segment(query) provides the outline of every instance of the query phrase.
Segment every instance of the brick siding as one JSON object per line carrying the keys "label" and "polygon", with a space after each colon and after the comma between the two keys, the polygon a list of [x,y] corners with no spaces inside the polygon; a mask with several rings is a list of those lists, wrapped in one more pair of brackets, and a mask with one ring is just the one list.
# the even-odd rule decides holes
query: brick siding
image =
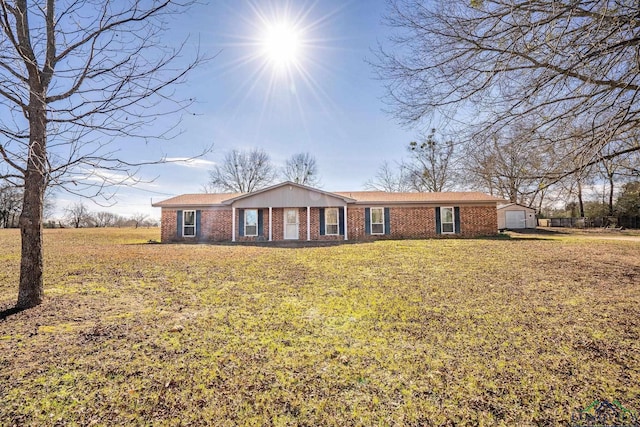
{"label": "brick siding", "polygon": [[[365,207],[347,207],[347,228],[348,240],[409,239],[440,237],[436,231],[435,216],[435,207],[390,207],[390,235],[365,235]],[[161,242],[192,241],[232,241],[232,210],[228,208],[217,208],[201,209],[201,227],[198,238],[177,238],[177,209],[162,208],[161,221]],[[444,236],[451,237],[460,236],[471,237],[493,235],[497,234],[497,211],[495,206],[460,206],[460,234]],[[344,240],[344,235],[320,235],[320,208],[310,208],[310,239],[316,241],[333,241]],[[274,241],[284,240],[284,208],[272,208],[272,237]],[[243,224],[236,224],[236,242],[268,241],[269,233],[269,208],[263,210],[263,232],[261,236],[255,237],[239,236],[239,229]],[[298,240],[307,241],[307,208],[298,208],[299,224]]]}
{"label": "brick siding", "polygon": [[[201,213],[200,229],[197,237],[178,237],[177,232],[177,217],[178,209],[171,209],[163,208],[161,216],[161,242],[185,242],[206,241],[215,242],[230,241],[232,233],[232,210],[229,208],[221,208],[199,209]],[[184,209],[187,210],[195,210],[193,209]]]}
{"label": "brick siding", "polygon": [[161,217],[161,242],[171,242],[177,240],[177,210],[162,208]]}
{"label": "brick siding", "polygon": [[460,206],[461,228],[461,232],[462,236],[467,237],[488,236],[498,234],[497,223],[497,209],[493,207],[473,206]]}
{"label": "brick siding", "polygon": [[435,208],[415,207],[407,208],[391,208],[390,213],[390,225],[392,236],[396,238],[425,238],[437,236],[435,218]]}

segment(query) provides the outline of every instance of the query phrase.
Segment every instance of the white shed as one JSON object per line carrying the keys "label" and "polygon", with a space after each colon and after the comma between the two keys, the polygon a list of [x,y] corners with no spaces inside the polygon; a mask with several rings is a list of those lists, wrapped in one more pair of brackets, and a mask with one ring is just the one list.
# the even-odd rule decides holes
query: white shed
{"label": "white shed", "polygon": [[535,209],[514,203],[503,205],[497,205],[498,228],[501,230],[506,229],[517,229],[536,228],[537,224],[536,213]]}

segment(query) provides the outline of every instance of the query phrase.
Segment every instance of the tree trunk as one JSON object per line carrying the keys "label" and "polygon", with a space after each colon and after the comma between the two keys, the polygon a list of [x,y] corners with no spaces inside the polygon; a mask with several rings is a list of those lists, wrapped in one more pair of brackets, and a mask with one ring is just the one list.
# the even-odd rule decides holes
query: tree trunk
{"label": "tree trunk", "polygon": [[24,182],[23,208],[19,220],[22,242],[19,291],[16,307],[22,309],[37,306],[42,302],[44,296],[43,277],[43,255],[42,226],[44,195],[46,184],[45,167],[47,163],[46,156],[46,105],[42,96],[32,93],[29,111],[30,131],[30,146]]}
{"label": "tree trunk", "polygon": [[541,192],[540,190],[540,196],[537,208],[537,212],[539,215],[542,211],[543,202],[545,194],[543,189]]}
{"label": "tree trunk", "polygon": [[581,181],[579,179],[577,182],[578,191],[579,211],[580,217],[583,218],[585,217],[584,212],[584,208],[583,197]]}
{"label": "tree trunk", "polygon": [[517,189],[513,183],[511,183],[510,186],[509,194],[510,202],[513,203],[518,203],[518,193]]}
{"label": "tree trunk", "polygon": [[613,175],[609,175],[609,216],[613,216],[614,212],[614,206],[613,202],[614,194],[614,184]]}

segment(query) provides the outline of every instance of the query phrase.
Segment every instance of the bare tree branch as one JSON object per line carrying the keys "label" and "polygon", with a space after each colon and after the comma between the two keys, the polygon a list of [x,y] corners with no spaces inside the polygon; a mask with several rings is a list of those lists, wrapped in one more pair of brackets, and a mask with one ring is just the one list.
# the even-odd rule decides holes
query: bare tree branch
{"label": "bare tree branch", "polygon": [[392,192],[411,192],[415,190],[410,178],[410,166],[403,162],[396,163],[392,165],[386,161],[381,164],[373,178],[364,183],[366,189],[377,191]]}
{"label": "bare tree branch", "polygon": [[[485,133],[490,128],[496,132],[524,118],[538,124],[537,135],[549,145],[560,147],[570,136],[571,129],[584,129],[584,143],[578,147],[586,165],[592,161],[591,156],[607,145],[635,134],[640,123],[640,69],[637,65],[640,46],[640,8],[637,2],[611,2],[604,0],[565,2],[538,0],[519,2],[511,0],[389,0],[389,13],[385,22],[395,31],[389,46],[380,46],[374,66],[386,86],[388,102],[392,113],[404,124],[413,126],[429,120],[436,113],[456,117],[460,122],[467,123],[470,133]],[[560,139],[553,141],[544,135],[549,131]]]}
{"label": "bare tree branch", "polygon": [[74,194],[91,190],[95,196],[110,186],[133,185],[139,181],[134,174],[142,165],[162,163],[164,159],[151,160],[127,159],[111,147],[115,138],[122,137],[144,141],[170,138],[176,134],[176,120],[159,124],[157,118],[181,112],[193,103],[193,99],[181,98],[172,86],[182,83],[189,72],[207,59],[196,50],[191,60],[182,57],[188,46],[186,40],[175,44],[162,38],[167,28],[166,19],[187,9],[194,1],[175,2],[170,0],[46,0],[39,2],[23,0],[0,0],[0,105],[4,108],[0,121],[0,132],[7,140],[0,144],[0,165],[6,164],[13,172],[0,170],[0,178],[14,182],[20,181],[24,189],[20,224],[23,239],[20,283],[17,307],[24,308],[39,304],[42,299],[43,258],[41,233],[44,195],[48,186],[58,186]]}
{"label": "bare tree branch", "polygon": [[315,187],[320,186],[320,178],[318,174],[316,159],[309,153],[299,153],[293,155],[288,159],[287,159],[283,168],[282,169],[282,175],[284,179],[290,181],[304,185]]}
{"label": "bare tree branch", "polygon": [[223,163],[215,167],[210,173],[210,179],[206,188],[214,190],[244,193],[249,193],[265,187],[274,182],[277,176],[276,171],[270,160],[269,155],[261,149],[254,149],[247,151],[233,150],[225,156]]}

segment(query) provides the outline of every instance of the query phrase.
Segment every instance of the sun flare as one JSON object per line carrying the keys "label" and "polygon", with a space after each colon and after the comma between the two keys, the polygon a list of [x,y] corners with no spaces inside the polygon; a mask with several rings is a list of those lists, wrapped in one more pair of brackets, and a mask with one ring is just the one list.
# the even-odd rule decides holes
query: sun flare
{"label": "sun flare", "polygon": [[268,26],[262,43],[263,53],[268,60],[276,67],[286,67],[294,65],[298,62],[301,48],[302,41],[301,36],[293,25],[286,23],[279,23]]}
{"label": "sun flare", "polygon": [[[299,117],[304,121],[306,112],[302,109],[307,105],[321,105],[321,109],[331,109],[332,101],[323,88],[324,79],[331,70],[331,63],[325,60],[331,53],[331,39],[327,35],[331,33],[333,19],[341,9],[329,7],[315,0],[311,3],[291,0],[279,0],[275,2],[259,0],[248,0],[247,3],[252,13],[244,13],[241,17],[246,26],[238,28],[238,42],[232,44],[233,49],[229,53],[241,53],[231,65],[228,70],[239,70],[244,67],[251,68],[252,72],[239,89],[238,93],[244,92],[243,102],[254,102],[253,96],[258,92],[264,92],[262,120],[277,112],[280,119],[283,108],[297,111]],[[277,104],[278,109],[271,108]]]}

